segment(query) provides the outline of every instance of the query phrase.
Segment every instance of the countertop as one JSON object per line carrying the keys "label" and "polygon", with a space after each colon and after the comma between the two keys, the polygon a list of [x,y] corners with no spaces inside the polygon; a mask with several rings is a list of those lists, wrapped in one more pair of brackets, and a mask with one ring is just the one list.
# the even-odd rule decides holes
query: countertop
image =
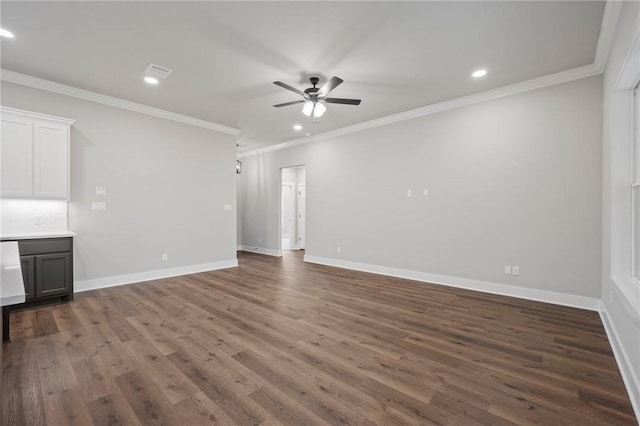
{"label": "countertop", "polygon": [[0,242],[1,259],[0,260],[0,306],[6,306],[25,302],[25,291],[24,287],[18,248],[18,243],[15,241]]}
{"label": "countertop", "polygon": [[52,232],[32,233],[4,234],[0,234],[0,241],[17,240],[29,239],[50,238],[55,238],[72,237],[76,236],[76,233],[69,231],[61,231],[57,232]]}

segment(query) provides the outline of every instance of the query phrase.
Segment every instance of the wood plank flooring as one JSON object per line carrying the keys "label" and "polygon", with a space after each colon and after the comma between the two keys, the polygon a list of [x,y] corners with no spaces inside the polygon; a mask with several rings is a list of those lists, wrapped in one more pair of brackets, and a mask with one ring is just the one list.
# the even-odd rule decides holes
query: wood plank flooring
{"label": "wood plank flooring", "polygon": [[317,424],[440,425],[634,425],[636,420],[598,315],[592,312],[304,263],[301,252],[287,252],[283,259],[239,252],[240,267],[82,293],[72,303],[11,313],[13,342],[3,345],[4,369],[2,425],[313,425]]}

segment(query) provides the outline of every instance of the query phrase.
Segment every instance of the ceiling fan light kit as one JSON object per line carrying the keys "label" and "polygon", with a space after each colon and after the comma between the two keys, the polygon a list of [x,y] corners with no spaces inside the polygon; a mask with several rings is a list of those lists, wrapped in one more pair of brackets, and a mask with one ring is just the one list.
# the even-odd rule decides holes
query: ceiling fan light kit
{"label": "ceiling fan light kit", "polygon": [[315,101],[309,100],[304,103],[302,110],[302,113],[308,117],[313,117],[315,123],[320,120],[318,119],[323,116],[327,109],[323,101]]}
{"label": "ceiling fan light kit", "polygon": [[274,82],[274,84],[291,91],[302,96],[305,99],[273,105],[276,107],[280,107],[303,103],[302,113],[307,116],[313,118],[313,123],[318,122],[320,118],[324,115],[327,109],[326,103],[331,103],[351,105],[359,105],[362,101],[358,99],[328,98],[328,93],[343,82],[343,80],[334,76],[320,88],[315,87],[319,81],[319,77],[311,77],[310,81],[313,87],[308,88],[303,91],[299,90],[279,81]]}

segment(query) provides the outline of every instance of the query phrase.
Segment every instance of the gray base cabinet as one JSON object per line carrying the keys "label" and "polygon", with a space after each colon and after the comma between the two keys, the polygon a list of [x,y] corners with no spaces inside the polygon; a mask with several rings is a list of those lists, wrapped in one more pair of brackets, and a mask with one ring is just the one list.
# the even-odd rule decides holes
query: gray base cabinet
{"label": "gray base cabinet", "polygon": [[20,256],[21,265],[21,269],[23,277],[23,281],[25,288],[25,298],[27,301],[31,299],[35,296],[35,256]]}
{"label": "gray base cabinet", "polygon": [[41,255],[35,256],[35,275],[36,279],[35,288],[35,298],[50,297],[50,296],[71,294],[72,286],[72,279],[71,275],[72,265],[72,254],[69,252],[65,253],[61,253]]}
{"label": "gray base cabinet", "polygon": [[73,300],[73,243],[72,238],[50,238],[46,239],[18,240],[24,285],[25,285],[26,300],[24,304],[15,305],[12,309],[16,309],[53,302]]}
{"label": "gray base cabinet", "polygon": [[74,290],[73,281],[73,241],[71,237],[56,238],[29,239],[23,240],[17,239],[22,273],[25,290],[25,303],[2,307],[2,336],[3,342],[9,341],[9,312],[15,310],[61,302],[73,301]]}

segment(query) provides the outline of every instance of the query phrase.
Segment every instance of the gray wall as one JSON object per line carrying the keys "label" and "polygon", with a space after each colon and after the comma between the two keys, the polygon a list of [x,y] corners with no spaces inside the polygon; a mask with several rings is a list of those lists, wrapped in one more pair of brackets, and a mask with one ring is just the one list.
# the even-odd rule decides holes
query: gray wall
{"label": "gray wall", "polygon": [[[236,212],[223,211],[223,204],[236,205],[235,137],[209,130],[9,83],[2,82],[2,105],[75,119],[71,135],[71,199],[69,205],[69,228],[78,234],[75,240],[75,279],[79,281],[232,260],[236,258]],[[108,211],[91,211],[91,201],[102,201],[95,194],[95,186],[106,186]],[[168,261],[161,261],[161,253],[169,253]]]}
{"label": "gray wall", "polygon": [[[278,248],[279,168],[306,163],[307,211],[307,255],[355,262],[596,298],[600,298],[602,82],[600,76],[585,79],[291,148],[245,157],[240,194],[242,209],[239,213],[242,230],[242,245],[274,249]],[[508,264],[521,266],[520,277],[503,275],[503,267]],[[413,198],[405,196],[408,189],[413,190]],[[429,190],[429,197],[422,196],[424,188]]]}
{"label": "gray wall", "polygon": [[[630,279],[630,269],[623,271],[615,271],[613,265],[626,265],[630,268],[631,227],[630,206],[614,206],[623,210],[614,211],[611,198],[622,194],[626,199],[629,189],[628,182],[619,182],[619,175],[613,173],[622,171],[616,164],[628,165],[630,152],[622,153],[622,157],[615,154],[612,123],[614,87],[626,60],[640,19],[640,2],[623,2],[614,40],[604,74],[603,191],[603,254],[602,299],[606,324],[613,330],[615,338],[612,342],[632,400],[635,404],[636,414],[640,419],[640,295],[640,290]],[[612,222],[616,223],[616,229],[612,229]],[[627,286],[624,292],[620,286]],[[616,253],[616,257],[612,257],[612,252]]]}

